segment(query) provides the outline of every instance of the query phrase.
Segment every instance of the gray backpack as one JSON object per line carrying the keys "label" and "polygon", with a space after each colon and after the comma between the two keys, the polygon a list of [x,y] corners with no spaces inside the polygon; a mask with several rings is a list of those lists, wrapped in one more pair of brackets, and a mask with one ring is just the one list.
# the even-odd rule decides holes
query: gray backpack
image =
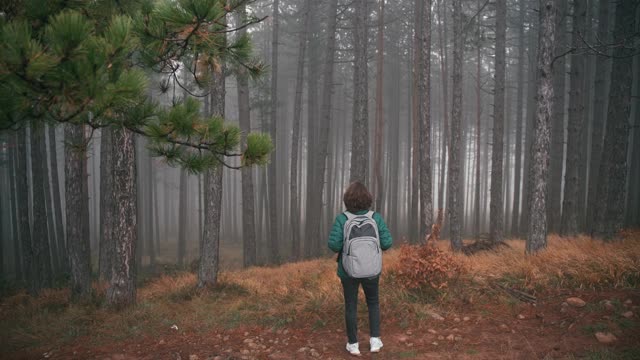
{"label": "gray backpack", "polygon": [[373,218],[373,211],[369,211],[363,215],[356,215],[349,212],[343,212],[347,216],[347,220],[344,226],[344,234],[342,254],[342,264],[345,271],[351,278],[370,278],[378,276],[381,272],[382,268],[382,254],[377,224]]}

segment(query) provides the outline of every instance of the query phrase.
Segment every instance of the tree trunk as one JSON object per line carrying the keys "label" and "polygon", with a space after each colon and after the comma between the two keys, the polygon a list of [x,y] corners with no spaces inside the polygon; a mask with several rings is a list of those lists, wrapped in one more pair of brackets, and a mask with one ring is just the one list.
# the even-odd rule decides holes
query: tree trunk
{"label": "tree trunk", "polygon": [[189,208],[188,203],[188,177],[185,169],[180,169],[179,192],[179,212],[178,238],[177,261],[179,267],[184,267],[184,260],[186,253],[187,230],[189,226],[187,218],[188,216],[187,212]]}
{"label": "tree trunk", "polygon": [[[354,76],[353,85],[354,89],[353,118],[351,162],[351,167],[350,182],[359,181],[366,185],[368,181],[369,146],[368,123],[368,86],[367,63],[367,37],[366,22],[369,16],[367,4],[367,0],[355,0],[354,21]],[[335,34],[331,33],[330,38],[334,38]],[[332,12],[329,17],[335,17]]]}
{"label": "tree trunk", "polygon": [[449,121],[448,116],[449,112],[448,105],[448,73],[447,54],[445,46],[447,42],[447,29],[445,24],[446,12],[446,6],[443,6],[443,13],[440,12],[440,4],[444,0],[438,0],[438,16],[440,19],[439,33],[440,61],[442,85],[442,90],[443,102],[442,106],[443,120],[442,147],[441,154],[441,165],[438,200],[439,202],[438,207],[439,211],[443,211],[445,202],[445,189],[446,185],[445,180],[445,172],[446,174],[448,139],[449,139],[448,128]]}
{"label": "tree trunk", "polygon": [[378,21],[376,69],[376,109],[374,153],[373,174],[373,182],[372,191],[375,201],[375,210],[381,212],[381,207],[382,199],[384,195],[382,181],[383,181],[381,169],[382,163],[384,122],[383,95],[384,41],[384,4],[385,0],[379,0],[380,4],[378,16]]}
{"label": "tree trunk", "polygon": [[318,146],[318,154],[315,158],[315,173],[316,177],[309,186],[316,190],[317,196],[320,201],[314,202],[316,207],[312,207],[311,212],[307,213],[308,222],[307,231],[307,238],[325,238],[318,235],[321,233],[320,215],[322,212],[322,202],[324,191],[325,169],[325,165],[327,157],[329,128],[331,123],[331,112],[332,104],[334,64],[335,48],[335,37],[337,21],[337,0],[332,0],[329,4],[329,22],[327,25],[327,48],[325,52],[324,71],[324,78],[322,94],[321,121],[320,134]]}
{"label": "tree trunk", "polygon": [[[307,41],[310,23],[309,19],[311,8],[311,0],[306,0],[304,4],[302,26],[303,32],[300,36],[298,48],[294,107],[293,118],[292,141],[290,179],[290,191],[291,195],[290,202],[291,233],[292,249],[292,260],[299,260],[301,256],[301,234],[300,229],[301,225],[300,206],[300,201],[298,197],[298,156],[300,152],[299,140],[300,138],[300,127],[302,108],[302,100],[304,73],[304,61],[306,53]],[[247,108],[248,106],[248,95],[247,97]],[[245,230],[248,224],[245,224]],[[245,202],[243,197],[243,204]]]}
{"label": "tree trunk", "polygon": [[[481,226],[480,221],[480,201],[481,163],[480,159],[481,119],[482,112],[481,95],[481,66],[482,62],[481,47],[481,24],[478,19],[477,26],[477,40],[476,79],[476,154],[475,181],[475,201],[474,224],[474,235],[477,242],[480,238],[480,230]],[[480,0],[478,0],[478,9],[480,9]]]}
{"label": "tree trunk", "polygon": [[[281,151],[276,147],[271,156],[268,172],[269,214],[270,224],[269,241],[268,243],[269,259],[271,263],[276,264],[280,262],[280,258],[278,240],[278,205],[279,198],[277,195],[277,153]],[[277,135],[278,79],[278,52],[279,20],[279,0],[273,0],[273,15],[272,19],[273,23],[272,36],[271,82],[270,123],[270,135],[274,143],[277,143]]]}
{"label": "tree trunk", "polygon": [[[68,124],[65,128],[65,190],[67,242],[68,254],[70,261],[72,298],[81,299],[86,299],[90,296],[91,288],[90,243],[88,218],[86,215],[89,211],[88,205],[89,194],[88,196],[86,149],[86,145],[82,127],[74,124]],[[109,193],[110,197],[115,193]]]}
{"label": "tree trunk", "polygon": [[[310,230],[312,223],[312,218],[308,215],[313,213],[313,209],[318,207],[317,203],[323,200],[317,198],[317,190],[311,186],[314,182],[316,177],[315,170],[315,166],[317,154],[318,130],[319,123],[318,88],[320,70],[320,63],[321,55],[318,48],[320,30],[318,5],[316,1],[311,1],[310,6],[310,14],[309,18],[310,24],[309,41],[308,64],[307,96],[308,100],[307,107],[307,154],[306,165],[307,169],[306,174],[306,211],[304,212],[305,234],[304,255],[307,259],[314,254],[314,250],[319,246],[315,245],[320,241],[318,234]],[[311,233],[312,237],[308,237]]]}
{"label": "tree trunk", "polygon": [[419,110],[420,120],[420,199],[421,214],[420,224],[421,230],[420,239],[426,239],[431,230],[433,219],[432,187],[431,170],[431,104],[430,100],[431,92],[430,62],[431,46],[431,0],[422,1],[422,8],[420,36],[421,46],[421,69],[419,76],[420,112]]}
{"label": "tree trunk", "polygon": [[537,89],[537,109],[531,152],[531,166],[529,172],[531,190],[528,202],[531,218],[529,222],[526,244],[526,253],[533,254],[546,247],[547,241],[546,201],[549,159],[550,137],[550,120],[553,104],[553,93],[552,64],[554,51],[555,19],[554,0],[540,0],[539,25],[538,66],[539,77]]}
{"label": "tree trunk", "polygon": [[[630,158],[632,163],[629,166],[629,179],[627,183],[628,189],[626,219],[625,226],[636,228],[640,227],[640,188],[636,184],[640,183],[640,134],[638,129],[640,129],[640,98],[635,98],[635,111],[634,118],[635,120],[633,132],[633,139]],[[636,88],[635,93],[640,90],[639,83],[640,85],[640,59],[636,58],[636,81],[635,79]]]}
{"label": "tree trunk", "polygon": [[414,8],[414,32],[413,55],[412,92],[412,104],[411,108],[412,114],[411,145],[411,174],[410,178],[411,184],[411,205],[409,217],[409,223],[410,229],[409,234],[411,242],[416,242],[421,235],[420,227],[421,227],[419,210],[420,162],[420,114],[421,108],[419,104],[420,100],[420,87],[419,89],[420,74],[422,70],[422,41],[420,40],[422,31],[422,18],[423,8],[420,1],[416,0]]}
{"label": "tree trunk", "polygon": [[19,203],[20,194],[18,192],[19,187],[18,182],[23,179],[18,178],[18,169],[20,153],[18,147],[21,141],[19,139],[20,133],[16,132],[10,137],[10,141],[15,145],[9,149],[9,158],[10,162],[9,166],[11,201],[11,206],[13,213],[12,220],[14,232],[13,235],[13,244],[14,270],[18,281],[23,280],[26,270],[23,265],[22,251],[20,242],[21,238],[20,209],[21,205]]}
{"label": "tree trunk", "polygon": [[[202,244],[200,252],[200,257],[198,275],[198,288],[211,287],[217,285],[219,262],[220,230],[220,225],[222,201],[222,192],[223,188],[222,184],[223,166],[219,165],[206,171],[204,179],[204,197],[205,209]],[[213,70],[210,86],[211,98],[211,116],[218,116],[224,119],[225,109],[225,82],[224,69]]]}
{"label": "tree trunk", "polygon": [[559,0],[557,4],[556,29],[556,33],[554,55],[559,57],[555,60],[553,68],[553,78],[554,96],[551,125],[551,149],[549,189],[547,212],[547,217],[549,224],[549,231],[560,232],[562,193],[564,154],[565,111],[566,63],[566,56],[562,56],[566,51],[567,24],[566,20],[568,16],[567,6],[567,0]]}
{"label": "tree trunk", "polygon": [[52,202],[55,219],[56,245],[55,249],[52,249],[52,253],[58,258],[60,262],[58,270],[64,273],[68,271],[69,269],[68,259],[66,255],[66,251],[62,212],[62,205],[60,193],[60,189],[58,172],[57,153],[57,144],[55,130],[54,126],[50,125],[48,129],[49,140],[50,164],[51,177],[52,181],[51,184],[53,197]]}
{"label": "tree trunk", "polygon": [[453,52],[453,71],[452,78],[453,82],[452,105],[450,153],[448,173],[449,182],[448,197],[449,208],[450,240],[452,249],[459,251],[462,247],[462,239],[461,228],[462,216],[461,212],[463,200],[461,196],[460,189],[461,144],[460,143],[462,132],[461,124],[462,112],[462,64],[464,36],[462,32],[462,7],[461,0],[453,0],[454,47]]}
{"label": "tree trunk", "polygon": [[31,284],[35,283],[35,269],[34,271],[35,262],[32,244],[33,241],[29,219],[29,206],[30,202],[29,195],[29,184],[27,174],[27,151],[25,142],[26,140],[26,132],[25,128],[20,128],[17,133],[16,140],[16,179],[17,205],[17,213],[19,228],[19,234],[22,250],[22,262],[25,273],[24,280],[26,280],[26,284]]}
{"label": "tree trunk", "polygon": [[147,153],[144,159],[144,165],[146,176],[146,185],[144,190],[146,193],[145,203],[146,203],[145,209],[146,219],[145,224],[147,240],[147,250],[150,261],[149,265],[152,271],[154,269],[156,262],[156,255],[154,229],[154,218],[153,214],[154,200],[153,187],[154,189],[152,164],[154,159]]}
{"label": "tree trunk", "polygon": [[492,145],[491,193],[490,206],[490,239],[494,242],[502,242],[504,238],[503,231],[504,227],[503,223],[504,219],[503,208],[503,148],[504,126],[505,84],[505,62],[506,50],[505,46],[506,32],[506,0],[497,0],[496,29],[495,70],[495,81],[494,114]]}
{"label": "tree trunk", "polygon": [[[573,54],[571,59],[569,113],[569,119],[567,127],[567,156],[565,170],[564,194],[561,221],[560,234],[564,236],[575,236],[578,232],[578,213],[582,211],[577,207],[578,201],[580,184],[579,163],[580,153],[582,149],[582,136],[584,117],[584,106],[582,99],[585,55],[580,54]],[[584,45],[581,39],[584,35],[586,6],[584,1],[574,1],[572,47],[576,49]]]}
{"label": "tree trunk", "polygon": [[107,303],[111,306],[117,308],[125,307],[134,304],[136,300],[136,280],[137,272],[136,259],[137,231],[137,204],[135,134],[123,128],[113,128],[112,133],[112,157],[113,175],[112,182],[115,209],[112,235],[115,242],[115,250],[113,259],[110,286],[107,291]]}
{"label": "tree trunk", "polygon": [[[537,114],[536,96],[537,90],[537,83],[539,75],[537,68],[537,45],[539,34],[538,23],[534,22],[529,33],[529,74],[527,102],[527,109],[525,135],[525,142],[522,148],[526,149],[524,159],[523,169],[530,169],[531,157],[532,154],[530,150],[533,138],[533,128]],[[523,180],[523,193],[522,197],[526,202],[522,209],[522,213],[520,219],[520,232],[524,237],[528,232],[530,216],[529,213],[530,209],[528,203],[531,181],[531,177],[527,176]]]}
{"label": "tree trunk", "polygon": [[110,281],[115,247],[113,235],[112,234],[114,223],[115,210],[113,191],[113,147],[112,143],[113,135],[113,129],[106,127],[101,130],[101,152],[100,157],[101,161],[100,178],[100,200],[101,236],[99,248],[99,280]]}
{"label": "tree trunk", "polygon": [[[586,225],[588,233],[592,234],[595,229],[597,209],[602,208],[598,203],[598,174],[601,164],[601,158],[603,151],[604,129],[606,119],[608,79],[611,71],[611,61],[609,56],[597,56],[596,60],[595,81],[594,86],[593,117],[591,139],[589,182]],[[609,25],[609,12],[610,2],[604,0],[600,0],[599,4],[598,25],[597,36],[604,44],[609,44],[611,40]],[[608,47],[601,51],[608,55],[612,52]]]}
{"label": "tree trunk", "polygon": [[[631,106],[633,71],[633,60],[634,48],[620,46],[614,47],[606,129],[598,186],[602,183],[605,187],[606,197],[603,192],[598,192],[602,201],[597,202],[606,209],[598,220],[598,236],[607,239],[617,238],[624,225],[624,212],[627,175],[627,152],[629,137],[629,122]],[[630,1],[621,1],[616,4],[613,40],[618,41],[627,38],[634,33],[636,20],[635,12],[637,3]]]}
{"label": "tree trunk", "polygon": [[45,137],[43,127],[31,127],[31,163],[33,194],[33,236],[32,245],[34,273],[35,276],[29,288],[32,294],[38,294],[40,290],[51,286],[52,282],[51,275],[51,267],[48,236],[45,191],[44,183],[48,181],[46,156]]}
{"label": "tree trunk", "polygon": [[514,199],[512,213],[511,234],[515,236],[518,232],[520,213],[521,175],[523,173],[522,164],[522,145],[523,121],[524,99],[524,84],[526,80],[524,73],[525,53],[524,55],[525,45],[525,37],[524,30],[527,7],[524,0],[519,0],[520,14],[518,28],[519,45],[518,46],[518,64],[517,73],[518,81],[516,105],[516,127],[514,177]]}

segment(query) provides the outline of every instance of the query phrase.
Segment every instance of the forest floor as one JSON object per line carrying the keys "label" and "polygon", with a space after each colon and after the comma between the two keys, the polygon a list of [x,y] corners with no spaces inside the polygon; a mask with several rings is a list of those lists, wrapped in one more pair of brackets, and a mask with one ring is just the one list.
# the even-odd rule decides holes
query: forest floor
{"label": "forest floor", "polygon": [[[622,242],[603,243],[586,238],[562,239],[551,236],[548,250],[537,256],[525,257],[522,240],[510,240],[507,247],[470,256],[453,254],[453,260],[465,269],[463,274],[439,291],[407,291],[396,281],[399,251],[393,250],[385,254],[385,270],[380,284],[383,350],[377,354],[369,354],[367,314],[362,292],[358,308],[360,346],[363,358],[384,359],[640,359],[640,234],[634,233]],[[197,292],[195,275],[187,272],[159,276],[139,288],[137,305],[121,312],[105,308],[101,301],[103,288],[96,285],[97,296],[93,302],[81,305],[68,304],[68,290],[47,290],[36,299],[22,293],[0,299],[0,359],[174,359],[195,360],[218,359],[346,359],[341,287],[335,272],[335,258],[305,261],[274,267],[259,267],[221,273],[219,287],[213,290]],[[535,296],[535,303],[521,301],[517,296],[523,293]],[[448,244],[442,240],[438,246],[445,250]]]}

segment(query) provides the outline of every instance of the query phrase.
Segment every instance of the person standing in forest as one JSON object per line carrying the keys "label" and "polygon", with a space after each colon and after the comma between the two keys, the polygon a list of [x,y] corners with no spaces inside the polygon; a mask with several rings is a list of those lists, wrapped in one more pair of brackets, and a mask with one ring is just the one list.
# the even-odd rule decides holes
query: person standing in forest
{"label": "person standing in forest", "polygon": [[357,181],[350,184],[343,196],[343,201],[347,211],[337,215],[329,237],[328,245],[331,250],[339,254],[337,259],[338,265],[337,274],[342,284],[345,303],[345,318],[348,341],[345,348],[351,355],[360,355],[359,346],[357,338],[357,300],[359,287],[361,284],[365,294],[369,315],[370,337],[370,352],[379,352],[383,345],[380,336],[379,282],[382,266],[381,251],[389,249],[392,245],[392,237],[381,215],[369,210],[372,204],[372,195],[362,183]]}

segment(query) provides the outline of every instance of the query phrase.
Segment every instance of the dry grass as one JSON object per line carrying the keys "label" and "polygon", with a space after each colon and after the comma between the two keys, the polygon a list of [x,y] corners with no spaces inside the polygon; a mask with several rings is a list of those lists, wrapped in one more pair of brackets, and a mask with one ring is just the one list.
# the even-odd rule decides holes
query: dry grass
{"label": "dry grass", "polygon": [[636,234],[622,241],[606,243],[583,236],[572,238],[561,238],[552,234],[548,240],[548,248],[534,256],[524,256],[524,240],[507,240],[508,248],[503,248],[496,252],[486,252],[469,256],[454,254],[455,261],[460,262],[479,280],[500,278],[514,280],[526,287],[574,287],[586,288],[609,287],[617,288],[638,285],[640,278],[640,234]]}
{"label": "dry grass", "polygon": [[[106,308],[98,301],[82,305],[69,304],[69,290],[45,290],[39,298],[33,298],[23,293],[3,299],[0,303],[0,348],[7,351],[45,345],[58,345],[82,337],[93,343],[108,342],[132,336],[151,335],[167,331],[174,323],[183,331],[207,331],[212,328],[256,325],[278,327],[297,322],[319,326],[338,326],[342,321],[342,292],[336,273],[335,257],[281,265],[277,267],[258,267],[220,274],[220,286],[212,291],[202,292],[196,291],[196,276],[191,273],[181,272],[171,276],[162,276],[150,281],[138,291],[138,305],[122,312],[115,312]],[[453,260],[468,270],[455,289],[444,289],[429,301],[443,307],[454,291],[464,291],[466,283],[473,282],[476,286],[490,280],[511,281],[522,287],[536,288],[553,287],[637,287],[640,282],[640,232],[620,242],[605,243],[584,237],[566,239],[550,236],[548,249],[534,256],[524,256],[524,241],[510,240],[507,246],[495,252],[485,252],[470,256],[453,253]],[[427,301],[401,288],[392,270],[398,264],[399,252],[391,249],[384,257],[385,274],[381,281],[381,294],[382,312],[389,318],[400,319],[409,312],[417,317],[426,316]],[[440,241],[438,246],[448,250],[448,242]],[[95,293],[102,294],[104,288],[96,285]]]}

